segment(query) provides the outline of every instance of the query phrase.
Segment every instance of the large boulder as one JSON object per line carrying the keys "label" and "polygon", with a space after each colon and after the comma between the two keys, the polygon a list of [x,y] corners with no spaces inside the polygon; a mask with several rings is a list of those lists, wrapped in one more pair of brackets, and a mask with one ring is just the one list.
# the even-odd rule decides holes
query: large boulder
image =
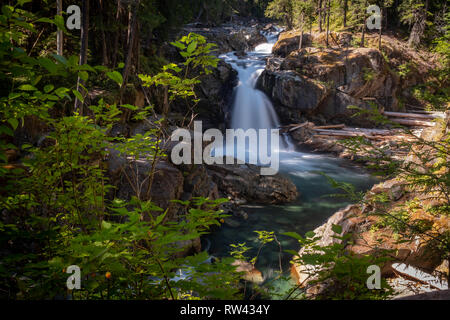
{"label": "large boulder", "polygon": [[268,204],[283,203],[289,202],[298,198],[298,192],[296,186],[288,179],[278,174],[271,176],[260,175],[260,167],[248,164],[235,164],[231,165],[223,164],[215,164],[206,166],[214,182],[218,185],[219,190],[225,195],[234,198],[244,199],[249,202],[264,203]]}
{"label": "large boulder", "polygon": [[[282,32],[279,36],[278,40],[272,48],[272,52],[275,56],[284,57],[288,56],[291,52],[299,49],[301,34],[299,31],[291,31]],[[313,41],[313,36],[308,33],[303,33],[302,46],[303,47],[311,46]]]}
{"label": "large boulder", "polygon": [[[110,149],[107,164],[108,173],[111,183],[115,188],[114,193],[110,196],[125,200],[130,200],[132,196],[138,195],[141,200],[150,200],[158,206],[168,211],[165,219],[171,221],[180,221],[186,213],[186,208],[180,204],[172,202],[171,200],[178,200],[189,201],[196,197],[204,197],[213,200],[218,199],[219,195],[217,186],[212,180],[205,167],[201,165],[176,167],[168,161],[163,159],[156,164],[152,187],[147,193],[149,177],[152,168],[152,161],[148,160],[134,160],[120,155],[118,151]],[[201,248],[200,238],[178,242],[176,245],[183,249],[175,255],[178,257],[200,252]],[[151,213],[158,216],[161,212]]]}
{"label": "large boulder", "polygon": [[183,173],[171,164],[165,161],[159,161],[156,165],[155,172],[151,189],[147,192],[150,173],[152,169],[152,161],[143,159],[138,160],[134,160],[121,155],[117,150],[110,149],[107,165],[108,172],[111,184],[115,186],[114,197],[125,200],[129,200],[134,196],[138,196],[142,201],[150,200],[163,209],[169,209],[168,214],[168,219],[176,219],[179,207],[170,201],[176,199],[180,199],[183,189],[184,178]]}

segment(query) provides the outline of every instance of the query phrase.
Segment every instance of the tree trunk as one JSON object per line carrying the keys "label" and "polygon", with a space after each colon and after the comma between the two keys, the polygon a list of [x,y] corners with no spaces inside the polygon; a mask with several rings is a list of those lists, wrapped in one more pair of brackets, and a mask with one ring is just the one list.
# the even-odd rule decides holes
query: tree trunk
{"label": "tree trunk", "polygon": [[425,7],[425,8],[420,10],[417,15],[415,22],[411,31],[410,36],[408,40],[408,45],[412,48],[417,48],[420,43],[421,40],[425,30],[426,24],[427,15],[428,7],[428,0],[426,0]]}
{"label": "tree trunk", "polygon": [[100,13],[99,11],[100,19],[100,29],[102,45],[102,55],[103,65],[106,66],[109,64],[108,52],[107,48],[105,30],[103,15],[104,9],[103,4],[103,0],[99,0],[99,7]]}
{"label": "tree trunk", "polygon": [[319,28],[319,32],[322,32],[322,0],[319,0],[318,3],[318,18]]}
{"label": "tree trunk", "polygon": [[[89,30],[89,0],[82,0],[82,15],[81,38],[81,45],[80,54],[79,65],[83,65],[87,63],[88,40]],[[80,115],[83,115],[83,103],[76,98],[75,101],[75,111],[78,111]],[[77,91],[82,95],[84,95],[84,89],[81,89],[81,85],[83,84],[82,78],[78,77],[77,84]]]}
{"label": "tree trunk", "polygon": [[363,47],[365,46],[365,36],[366,20],[366,16],[367,0],[365,0],[362,14],[363,18],[362,19],[362,27],[361,38],[361,42],[360,46]]}
{"label": "tree trunk", "polygon": [[132,7],[130,13],[130,19],[129,38],[127,42],[128,44],[128,48],[124,68],[122,73],[123,81],[122,86],[120,92],[120,100],[122,100],[123,95],[123,91],[128,80],[129,72],[131,67],[134,49],[135,47],[136,34],[138,18],[138,11],[140,0],[136,0],[132,3]]}
{"label": "tree trunk", "polygon": [[[59,29],[58,28],[57,35],[57,54],[61,56],[63,55],[63,31]],[[62,16],[62,0],[57,0],[57,15]]]}
{"label": "tree trunk", "polygon": [[380,15],[381,13],[380,20],[380,24],[379,35],[379,39],[378,43],[379,49],[381,52],[382,46],[381,38],[382,34],[382,24],[383,12],[384,8],[381,8]]}
{"label": "tree trunk", "polygon": [[304,32],[304,14],[302,14],[301,17],[301,33],[299,41],[299,49],[302,49],[303,40]]}
{"label": "tree trunk", "polygon": [[[116,32],[114,44],[114,49],[112,57],[112,67],[116,67],[118,54],[119,44],[119,42],[121,30],[117,30]],[[121,5],[121,0],[117,0],[117,9],[115,19],[116,17],[116,23],[120,23],[119,21],[120,17]]]}
{"label": "tree trunk", "polygon": [[328,2],[327,7],[328,5],[327,12],[327,28],[326,45],[328,48],[329,44],[329,25],[331,10],[331,4],[330,0],[328,0]]}
{"label": "tree trunk", "polygon": [[347,18],[348,4],[348,0],[344,0],[343,9],[344,9],[343,12],[343,26],[346,27],[347,27]]}

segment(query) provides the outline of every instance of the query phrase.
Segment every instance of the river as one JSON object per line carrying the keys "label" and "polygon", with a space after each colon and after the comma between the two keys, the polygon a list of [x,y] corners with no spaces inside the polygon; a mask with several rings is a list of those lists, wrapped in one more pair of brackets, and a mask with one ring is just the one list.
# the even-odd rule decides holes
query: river
{"label": "river", "polygon": [[[368,190],[377,180],[364,170],[352,163],[324,154],[319,154],[302,151],[295,147],[288,137],[283,137],[279,150],[280,160],[280,173],[291,179],[297,187],[300,193],[298,199],[291,203],[282,205],[269,205],[247,204],[242,207],[248,214],[248,220],[233,218],[234,224],[224,224],[221,228],[210,235],[204,240],[209,248],[209,254],[216,257],[228,256],[231,249],[230,244],[245,243],[253,249],[246,254],[250,258],[255,257],[259,245],[257,241],[257,231],[273,231],[282,245],[281,262],[284,274],[288,274],[292,255],[283,251],[287,249],[298,251],[300,246],[297,241],[280,234],[287,232],[296,232],[303,235],[321,225],[334,213],[348,204],[348,200],[329,196],[339,192],[330,186],[326,178],[320,173],[324,173],[336,180],[351,183],[359,190]],[[257,46],[253,52],[247,52],[247,55],[238,57],[233,53],[224,54],[220,57],[232,65],[234,69],[238,71],[239,83],[235,90],[231,124],[232,128],[254,129],[267,128],[267,129],[279,127],[279,121],[271,101],[265,94],[255,88],[257,80],[265,67],[267,57],[271,55],[272,48],[277,39],[279,31],[266,34],[268,42]],[[264,247],[256,263],[256,268],[262,272],[266,282],[270,282],[277,288],[275,292],[280,293],[287,289],[291,284],[274,278],[279,267],[279,246],[273,242]]]}

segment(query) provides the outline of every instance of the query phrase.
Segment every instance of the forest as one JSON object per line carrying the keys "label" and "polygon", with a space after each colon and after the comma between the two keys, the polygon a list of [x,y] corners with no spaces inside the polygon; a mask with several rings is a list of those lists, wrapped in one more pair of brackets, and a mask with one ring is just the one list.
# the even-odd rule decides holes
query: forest
{"label": "forest", "polygon": [[[449,299],[450,223],[450,14],[447,1],[431,0],[3,0],[0,4],[0,300],[334,300]],[[264,174],[268,166],[277,172]]]}

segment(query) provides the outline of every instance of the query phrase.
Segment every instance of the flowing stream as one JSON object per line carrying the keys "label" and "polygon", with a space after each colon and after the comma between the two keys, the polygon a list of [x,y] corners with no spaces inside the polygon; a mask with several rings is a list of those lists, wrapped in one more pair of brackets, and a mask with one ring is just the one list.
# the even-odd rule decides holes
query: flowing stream
{"label": "flowing stream", "polygon": [[[296,232],[303,235],[324,223],[333,213],[346,206],[348,202],[344,199],[329,196],[339,192],[332,188],[321,172],[339,181],[349,182],[356,186],[356,190],[368,190],[377,180],[362,169],[349,162],[334,158],[328,155],[303,152],[295,148],[288,137],[282,137],[279,150],[280,160],[280,173],[290,178],[298,188],[300,194],[297,200],[291,203],[283,205],[267,205],[249,204],[242,207],[248,214],[248,220],[232,218],[233,223],[224,224],[220,229],[212,233],[205,241],[208,245],[210,255],[218,257],[223,256],[228,256],[231,249],[230,244],[246,243],[251,249],[246,255],[251,258],[257,254],[258,244],[256,230],[274,231],[282,246],[281,259],[281,265],[284,273],[288,274],[292,255],[283,251],[287,249],[298,251],[298,242],[281,234],[285,232]],[[233,104],[231,125],[233,129],[241,128],[245,130],[250,128],[261,129],[277,128],[279,124],[278,117],[270,100],[265,94],[255,88],[257,80],[265,67],[267,57],[271,55],[272,48],[277,39],[279,32],[265,34],[269,42],[257,46],[253,52],[248,52],[246,56],[238,57],[232,52],[221,56],[224,60],[232,65],[234,69],[238,71],[239,83],[235,90],[235,99]],[[265,281],[272,281],[280,268],[279,259],[280,250],[278,245],[273,242],[264,247],[257,261],[256,266],[263,274]],[[284,291],[289,284],[282,281],[275,281],[271,284],[278,288],[278,292]]]}

